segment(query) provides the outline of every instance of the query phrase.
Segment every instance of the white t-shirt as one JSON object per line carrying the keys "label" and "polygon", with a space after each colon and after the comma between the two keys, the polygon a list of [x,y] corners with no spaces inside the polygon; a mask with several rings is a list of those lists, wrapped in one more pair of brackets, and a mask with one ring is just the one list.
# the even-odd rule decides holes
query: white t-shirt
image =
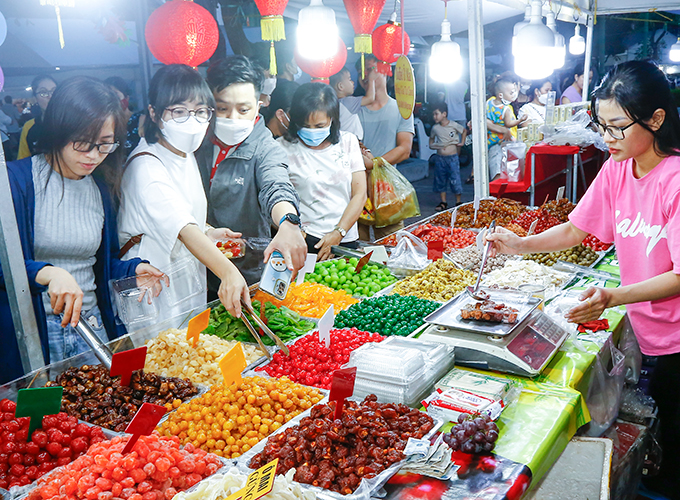
{"label": "white t-shirt", "polygon": [[[365,170],[357,137],[350,133],[341,131],[339,143],[320,150],[310,149],[299,140],[293,144],[282,138],[277,139],[288,155],[288,166],[290,179],[299,194],[300,200],[301,223],[304,231],[315,237],[320,238],[332,231],[339,222],[351,199],[352,173]],[[356,222],[341,241],[350,242],[358,239],[358,230]]]}
{"label": "white t-shirt", "polygon": [[[122,247],[132,236],[143,234],[141,243],[132,247],[123,258],[128,259],[138,257],[146,260],[166,273],[171,266],[187,259],[198,266],[198,276],[205,291],[206,276],[205,269],[178,238],[180,230],[189,224],[196,224],[201,231],[205,230],[207,214],[207,202],[199,170],[193,153],[183,158],[157,143],[149,145],[143,137],[129,158],[142,151],[151,153],[161,160],[145,155],[137,157],[127,165],[121,181],[121,201],[118,219],[119,242]],[[205,304],[207,296],[203,293],[172,310],[162,315],[166,318]]]}
{"label": "white t-shirt", "polygon": [[533,103],[527,103],[521,107],[519,111],[520,115],[525,113],[529,119],[525,124],[532,123],[542,124],[545,123],[546,106],[537,105]]}
{"label": "white t-shirt", "polygon": [[357,114],[352,113],[344,104],[340,103],[339,107],[340,127],[341,131],[344,131],[352,133],[357,136],[358,140],[363,140],[364,131],[360,120]]}

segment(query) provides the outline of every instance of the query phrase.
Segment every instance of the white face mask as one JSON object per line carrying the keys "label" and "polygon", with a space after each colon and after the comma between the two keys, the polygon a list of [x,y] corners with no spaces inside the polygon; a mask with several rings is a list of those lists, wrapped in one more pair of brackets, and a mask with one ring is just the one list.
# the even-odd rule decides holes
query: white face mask
{"label": "white face mask", "polygon": [[269,78],[265,78],[263,86],[261,92],[263,94],[271,96],[276,87],[277,80],[276,77],[271,77]]}
{"label": "white face mask", "polygon": [[506,105],[506,106],[511,104],[511,101],[508,100],[502,97],[502,93],[499,97],[503,104]]}
{"label": "white face mask", "polygon": [[241,143],[250,135],[254,127],[254,120],[238,119],[225,118],[217,117],[215,125],[215,134],[224,144],[231,146]]}
{"label": "white face mask", "polygon": [[198,149],[206,133],[209,123],[200,123],[195,117],[190,116],[187,122],[179,123],[172,119],[168,121],[162,120],[163,126],[161,133],[168,143],[178,150],[186,154],[192,153]]}
{"label": "white face mask", "polygon": [[298,66],[297,71],[294,76],[294,81],[295,81],[299,80],[302,76],[303,72]]}
{"label": "white face mask", "polygon": [[546,105],[547,101],[547,94],[541,94],[538,98],[538,100],[542,105]]}
{"label": "white face mask", "polygon": [[530,89],[530,85],[522,85],[520,88],[521,93],[526,95],[526,92]]}

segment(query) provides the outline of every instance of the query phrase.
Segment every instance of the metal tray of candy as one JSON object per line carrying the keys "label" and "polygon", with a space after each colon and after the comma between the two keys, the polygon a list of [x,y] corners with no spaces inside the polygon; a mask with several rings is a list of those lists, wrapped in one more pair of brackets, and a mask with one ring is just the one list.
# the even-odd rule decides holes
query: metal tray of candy
{"label": "metal tray of candy", "polygon": [[[345,495],[308,484],[295,481],[302,488],[314,492],[319,500],[368,500],[379,491],[382,487],[405,463],[406,459],[396,463],[373,478],[369,480],[363,479],[357,489],[352,494]],[[253,472],[248,466],[252,458],[257,454],[263,451],[269,438],[284,431],[289,428],[299,424],[302,419],[310,415],[311,409],[304,412],[291,420],[266,439],[262,440],[250,450],[237,459],[237,468],[246,474]],[[434,426],[423,439],[428,439],[434,435],[441,427],[445,423],[443,419],[433,417]]]}
{"label": "metal tray of candy", "polygon": [[463,293],[448,302],[442,307],[425,318],[426,323],[444,326],[458,330],[487,335],[500,336],[505,336],[511,333],[541,303],[541,299],[530,296],[526,293],[480,287],[481,291],[485,292],[492,301],[505,304],[518,310],[516,321],[512,323],[500,323],[478,320],[467,320],[462,318],[461,310],[467,306],[474,305],[480,302],[467,293]]}

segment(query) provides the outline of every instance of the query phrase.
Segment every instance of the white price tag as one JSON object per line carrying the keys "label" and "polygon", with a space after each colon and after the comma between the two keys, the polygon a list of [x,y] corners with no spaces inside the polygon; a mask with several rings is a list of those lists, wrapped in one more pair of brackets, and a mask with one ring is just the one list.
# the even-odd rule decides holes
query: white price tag
{"label": "white price tag", "polygon": [[384,246],[365,246],[364,249],[364,253],[367,254],[372,251],[373,252],[370,258],[369,262],[374,262],[384,264],[386,264],[389,257],[386,250]]}
{"label": "white price tag", "polygon": [[450,227],[453,228],[455,227],[455,223],[457,218],[457,212],[458,208],[457,205],[451,213],[451,218]]}
{"label": "white price tag", "polygon": [[333,325],[334,321],[334,308],[332,304],[326,311],[318,323],[319,338],[320,342],[323,342],[326,348],[330,348],[330,331]]}
{"label": "white price tag", "polygon": [[527,234],[527,236],[529,236],[533,234],[537,225],[538,220],[534,220],[531,224]]}
{"label": "white price tag", "polygon": [[472,222],[476,222],[477,218],[478,211],[480,206],[480,200],[478,196],[476,195],[475,195],[473,203],[474,211],[474,221]]}
{"label": "white price tag", "polygon": [[314,271],[315,266],[317,257],[317,255],[308,253],[306,257],[304,267],[298,271],[296,282],[297,285],[301,285],[304,281],[305,275]]}
{"label": "white price tag", "polygon": [[558,188],[557,193],[556,200],[560,200],[560,199],[564,198],[565,186],[562,186]]}

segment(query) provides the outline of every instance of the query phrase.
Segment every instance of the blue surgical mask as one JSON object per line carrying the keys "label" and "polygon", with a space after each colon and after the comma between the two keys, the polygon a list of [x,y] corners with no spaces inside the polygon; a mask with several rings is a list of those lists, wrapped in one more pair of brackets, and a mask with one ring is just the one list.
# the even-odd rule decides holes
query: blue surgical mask
{"label": "blue surgical mask", "polygon": [[298,137],[308,146],[312,147],[316,147],[323,143],[326,138],[330,135],[330,126],[323,128],[300,128],[298,131]]}

